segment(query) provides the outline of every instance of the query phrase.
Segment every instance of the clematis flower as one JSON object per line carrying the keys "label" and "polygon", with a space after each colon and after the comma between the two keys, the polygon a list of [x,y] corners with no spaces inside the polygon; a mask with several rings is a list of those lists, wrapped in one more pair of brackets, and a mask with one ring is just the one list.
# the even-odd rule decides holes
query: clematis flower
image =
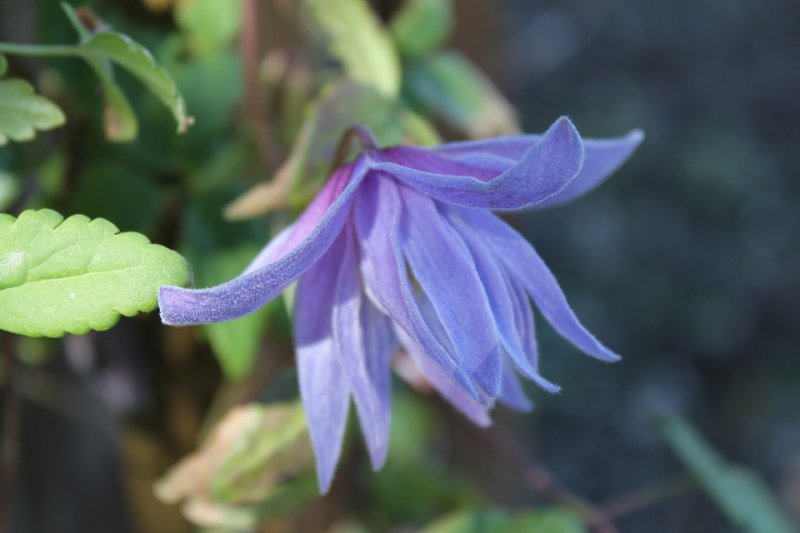
{"label": "clematis flower", "polygon": [[491,211],[507,211],[556,205],[574,199],[596,186],[628,158],[643,138],[639,130],[617,139],[583,140],[567,117],[558,119],[542,136],[528,135],[446,144],[432,149],[400,145],[380,150],[367,138],[364,150],[354,161],[339,168],[296,222],[277,235],[239,277],[216,287],[194,290],[168,286],[160,288],[159,303],[163,322],[172,326],[228,321],[263,306],[296,280],[294,325],[299,383],[315,454],[321,493],[328,491],[339,456],[351,398],[354,402],[373,468],[378,470],[386,460],[390,423],[390,358],[402,346],[430,384],[468,418],[480,425],[489,425],[489,410],[498,402],[523,410],[531,408],[518,379],[519,374],[553,393],[559,388],[540,376],[531,300],[560,335],[587,354],[605,362],[619,359],[578,321],[554,277],[531,245]]}

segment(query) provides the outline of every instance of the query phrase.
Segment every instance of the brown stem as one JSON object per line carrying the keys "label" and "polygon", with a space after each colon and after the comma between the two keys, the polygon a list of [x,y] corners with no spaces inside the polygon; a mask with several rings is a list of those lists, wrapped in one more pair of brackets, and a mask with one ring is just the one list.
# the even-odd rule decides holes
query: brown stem
{"label": "brown stem", "polygon": [[369,128],[362,124],[358,124],[350,127],[342,134],[332,164],[330,174],[343,164],[347,157],[351,141],[357,139],[366,151],[379,149],[379,144],[377,139]]}
{"label": "brown stem", "polygon": [[585,523],[598,533],[616,533],[617,530],[608,514],[562,485],[544,465],[535,461],[516,440],[512,435],[498,426],[494,426],[485,430],[477,431],[483,441],[487,444],[510,466],[521,473],[526,484],[532,491],[555,503],[568,506],[576,511]]}
{"label": "brown stem", "polygon": [[603,514],[610,518],[616,518],[633,513],[662,501],[678,495],[696,486],[696,481],[690,476],[684,474],[658,483],[643,487],[629,493],[616,497],[602,505]]}
{"label": "brown stem", "polygon": [[278,154],[274,148],[267,124],[267,119],[263,103],[259,80],[259,68],[261,49],[259,34],[260,13],[259,6],[261,0],[243,0],[243,23],[239,43],[239,47],[244,71],[245,101],[245,118],[248,122],[262,159],[269,168],[274,168],[278,162]]}
{"label": "brown stem", "polygon": [[4,369],[3,383],[4,387],[3,403],[2,454],[2,485],[0,489],[0,531],[7,531],[12,507],[18,459],[19,431],[19,404],[15,388],[14,371],[16,363],[15,342],[14,336],[8,333],[1,332]]}

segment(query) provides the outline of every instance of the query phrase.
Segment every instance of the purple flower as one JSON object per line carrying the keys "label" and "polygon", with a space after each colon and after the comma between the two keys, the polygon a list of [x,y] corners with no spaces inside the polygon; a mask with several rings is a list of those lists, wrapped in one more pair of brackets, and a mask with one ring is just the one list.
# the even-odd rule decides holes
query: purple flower
{"label": "purple flower", "polygon": [[214,288],[194,290],[162,286],[159,297],[162,321],[175,326],[232,320],[264,305],[297,279],[294,320],[300,390],[317,459],[317,472],[322,493],[328,491],[339,455],[352,395],[373,467],[378,470],[386,459],[390,419],[390,357],[401,345],[434,388],[477,425],[489,425],[489,411],[497,401],[522,410],[531,408],[517,377],[517,372],[551,392],[559,389],[539,375],[531,299],[554,328],[583,352],[606,362],[619,359],[579,323],[551,272],[528,242],[491,212],[550,206],[570,201],[596,186],[627,159],[644,137],[638,130],[618,139],[583,141],[568,118],[560,118],[542,136],[530,135],[446,144],[432,149],[403,146],[381,149],[367,146],[355,161],[338,169],[297,221],[273,239],[241,276]]}

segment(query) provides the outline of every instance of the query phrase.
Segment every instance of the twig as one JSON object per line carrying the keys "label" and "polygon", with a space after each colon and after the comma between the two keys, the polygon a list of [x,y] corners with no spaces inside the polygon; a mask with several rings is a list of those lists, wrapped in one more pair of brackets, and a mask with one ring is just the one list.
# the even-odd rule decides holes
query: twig
{"label": "twig", "polygon": [[601,506],[604,516],[611,518],[616,518],[636,512],[647,507],[678,495],[696,486],[696,482],[690,475],[682,474],[682,475],[640,488],[631,492],[614,498]]}
{"label": "twig", "polygon": [[2,487],[0,487],[0,531],[7,531],[9,523],[13,500],[17,469],[19,445],[19,405],[14,382],[14,371],[16,363],[15,342],[13,335],[1,332],[4,369],[3,421],[2,444]]}
{"label": "twig", "polygon": [[476,430],[481,439],[485,442],[508,464],[521,473],[526,484],[532,491],[553,502],[570,507],[577,512],[585,523],[598,533],[616,533],[617,529],[606,511],[592,504],[562,485],[544,465],[535,461],[516,440],[513,436],[498,426],[494,426],[484,430]]}

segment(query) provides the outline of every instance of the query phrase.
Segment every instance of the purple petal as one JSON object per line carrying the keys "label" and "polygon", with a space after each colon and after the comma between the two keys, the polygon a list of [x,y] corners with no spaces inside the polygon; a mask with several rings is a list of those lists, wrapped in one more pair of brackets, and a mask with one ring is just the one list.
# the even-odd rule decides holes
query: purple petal
{"label": "purple petal", "polygon": [[[446,214],[448,220],[468,249],[486,296],[495,327],[503,347],[523,373],[532,378],[537,377],[537,370],[526,353],[521,334],[521,318],[512,298],[510,282],[494,256],[493,251],[483,240],[477,232],[459,216],[448,210]],[[467,297],[472,298],[472,294]]]}
{"label": "purple petal", "polygon": [[420,313],[407,273],[405,261],[400,253],[399,230],[402,207],[397,184],[390,178],[372,174],[363,184],[356,200],[354,211],[354,220],[361,253],[361,271],[368,295],[382,311],[387,314],[420,345],[421,349],[449,376],[463,387],[472,397],[477,397],[477,393],[468,376],[457,363],[455,357],[433,334]]}
{"label": "purple petal", "polygon": [[293,226],[291,234],[282,236],[282,244],[273,248],[274,252],[259,255],[258,268],[251,269],[230,281],[212,288],[202,289],[184,289],[172,286],[162,286],[159,290],[159,304],[162,322],[169,325],[186,325],[227,321],[246,314],[266,304],[323,255],[339,233],[349,213],[353,194],[366,174],[366,158],[359,158],[354,164],[343,167],[337,171],[320,194]]}
{"label": "purple petal", "polygon": [[364,308],[372,307],[363,296],[358,268],[357,250],[352,237],[352,227],[347,225],[342,235],[344,252],[340,260],[338,281],[336,287],[336,302],[333,309],[332,324],[336,350],[353,395],[361,426],[374,469],[379,470],[384,463],[387,455],[391,414],[390,400],[389,359],[392,341],[391,326],[386,324],[387,318],[379,313],[372,314]]}
{"label": "purple petal", "polygon": [[476,384],[490,397],[497,397],[501,387],[502,352],[490,305],[469,251],[453,230],[446,223],[433,200],[409,188],[401,187],[401,195],[404,205],[404,214],[401,224],[402,245],[414,277],[430,300],[449,340],[455,349],[459,362]]}
{"label": "purple petal", "polygon": [[[595,188],[618,169],[632,154],[645,137],[641,130],[633,130],[625,136],[607,139],[582,139],[585,151],[583,166],[577,176],[559,192],[537,204],[536,208],[562,204],[577,198]],[[525,153],[529,148],[540,141],[541,135],[525,135],[524,136],[504,137],[485,140],[450,143],[434,148],[434,151],[462,164],[474,166],[488,172],[500,173],[513,166]]]}
{"label": "purple petal", "polygon": [[485,241],[491,244],[496,254],[505,264],[509,272],[529,293],[544,316],[559,333],[587,354],[605,361],[616,361],[621,358],[604,346],[581,324],[570,307],[555,278],[531,245],[522,236],[493,214],[484,211],[463,209],[462,213],[475,229],[483,234]]}
{"label": "purple petal", "polygon": [[581,138],[569,119],[562,117],[553,124],[537,143],[530,147],[516,163],[499,174],[493,169],[486,169],[460,162],[424,149],[403,146],[387,149],[382,152],[380,161],[374,164],[373,168],[383,170],[427,195],[445,202],[462,206],[502,210],[522,209],[541,203],[562,190],[579,172],[583,163],[584,151]]}
{"label": "purple petal", "polygon": [[340,454],[346,425],[349,403],[349,388],[331,331],[331,315],[334,309],[336,294],[336,282],[344,249],[340,239],[331,247],[318,263],[311,268],[300,278],[295,296],[294,324],[298,375],[301,395],[308,423],[310,437],[315,453],[318,480],[321,494],[329,490]]}
{"label": "purple petal", "polygon": [[515,410],[525,412],[529,411],[533,409],[533,405],[525,393],[522,386],[519,381],[513,368],[507,361],[503,366],[502,387],[499,399],[502,403]]}
{"label": "purple petal", "polygon": [[472,422],[481,427],[486,427],[492,424],[488,413],[490,408],[480,403],[447,375],[440,368],[410,336],[400,328],[396,328],[397,336],[413,361],[420,369],[429,383],[442,397]]}

